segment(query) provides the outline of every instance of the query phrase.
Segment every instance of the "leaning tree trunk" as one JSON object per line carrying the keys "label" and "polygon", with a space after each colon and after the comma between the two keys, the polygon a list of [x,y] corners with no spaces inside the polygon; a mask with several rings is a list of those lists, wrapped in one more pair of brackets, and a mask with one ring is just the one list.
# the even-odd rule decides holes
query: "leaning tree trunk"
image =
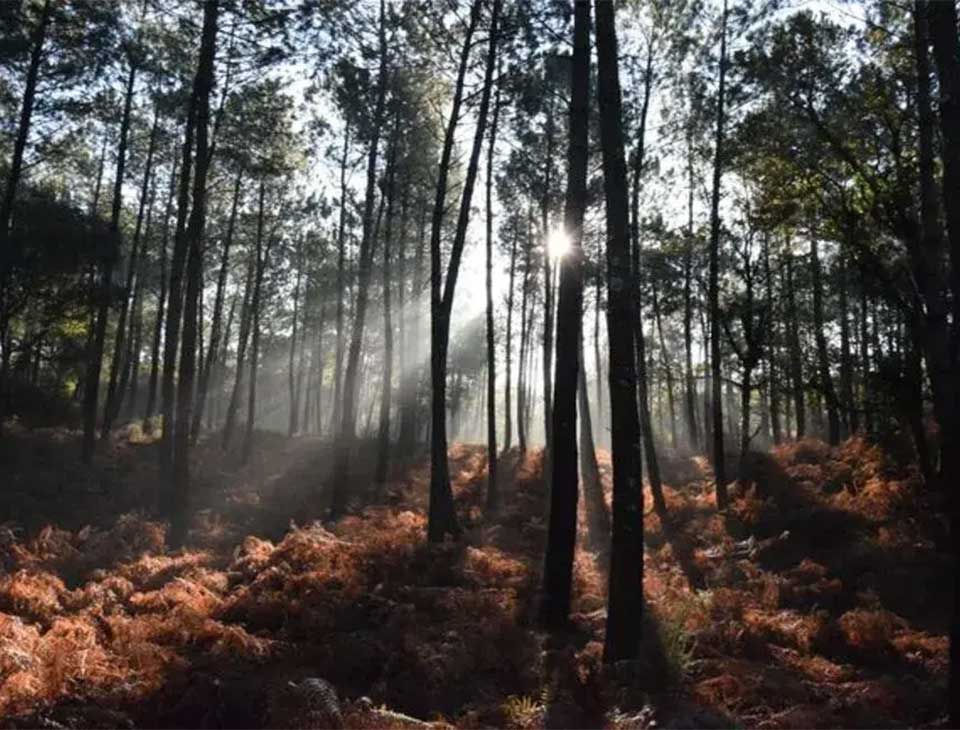
{"label": "leaning tree trunk", "polygon": [[579,383],[583,296],[583,225],[587,194],[590,52],[590,5],[586,1],[574,4],[572,79],[567,165],[568,169],[564,224],[571,243],[569,252],[560,260],[560,278],[558,296],[556,354],[556,376],[552,417],[552,447],[545,453],[552,460],[548,530],[539,618],[542,625],[553,628],[563,625],[569,618],[576,533],[578,492],[577,411],[577,392]]}
{"label": "leaning tree trunk", "polygon": [[460,533],[453,501],[447,458],[446,401],[447,354],[452,300],[464,244],[489,102],[496,42],[496,20],[502,0],[495,0],[482,98],[474,141],[466,176],[457,225],[447,270],[446,283],[442,282],[441,255],[442,230],[453,147],[463,98],[464,83],[473,37],[481,12],[481,0],[473,0],[470,17],[461,52],[452,108],[446,130],[439,168],[430,238],[431,270],[431,478],[429,499],[428,538],[431,542],[441,542],[447,534],[457,537]]}
{"label": "leaning tree trunk", "polygon": [[605,0],[596,0],[599,110],[606,204],[608,290],[609,383],[611,403],[613,482],[612,534],[610,558],[607,619],[604,646],[604,662],[636,659],[639,653],[643,612],[643,521],[642,463],[638,415],[634,340],[632,325],[635,315],[634,281],[631,268],[626,166],[624,156],[621,101],[613,4]]}

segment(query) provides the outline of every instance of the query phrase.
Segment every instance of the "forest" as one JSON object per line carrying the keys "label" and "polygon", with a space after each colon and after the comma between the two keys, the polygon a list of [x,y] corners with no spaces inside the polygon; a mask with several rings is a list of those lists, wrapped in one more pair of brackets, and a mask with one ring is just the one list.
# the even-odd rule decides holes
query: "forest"
{"label": "forest", "polygon": [[953,0],[0,0],[0,728],[609,728],[960,728],[960,34]]}

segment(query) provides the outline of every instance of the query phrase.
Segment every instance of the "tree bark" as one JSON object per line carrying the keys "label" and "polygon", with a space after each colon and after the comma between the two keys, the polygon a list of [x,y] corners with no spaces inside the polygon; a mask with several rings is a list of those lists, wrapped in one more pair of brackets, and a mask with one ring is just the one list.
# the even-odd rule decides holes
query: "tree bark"
{"label": "tree bark", "polygon": [[431,477],[428,522],[428,540],[440,543],[448,533],[456,538],[460,533],[451,491],[447,456],[446,397],[447,354],[452,303],[465,237],[483,137],[485,130],[496,51],[497,22],[502,0],[494,0],[491,29],[483,90],[473,146],[466,174],[456,230],[447,267],[446,281],[442,282],[441,255],[442,229],[447,192],[447,185],[456,130],[463,98],[463,88],[473,37],[481,12],[481,0],[472,0],[470,18],[461,52],[452,108],[446,130],[440,162],[431,230],[430,250],[431,256]]}
{"label": "tree bark", "polygon": [[122,189],[126,161],[131,111],[137,67],[131,60],[128,76],[118,150],[114,192],[109,229],[110,241],[110,250],[101,263],[101,277],[98,307],[92,351],[89,355],[84,403],[84,428],[82,444],[82,460],[86,463],[91,463],[95,449],[97,414],[99,402],[99,390],[107,325],[112,295],[112,276],[120,241],[119,221],[122,203]]}
{"label": "tree bark", "polygon": [[711,329],[710,341],[711,346],[713,444],[713,463],[715,475],[717,506],[721,511],[727,507],[726,473],[724,439],[722,384],[720,319],[719,314],[719,257],[721,225],[719,207],[721,192],[721,179],[723,167],[723,154],[725,110],[727,4],[724,0],[721,33],[721,50],[719,72],[712,195],[711,200],[711,229],[709,275],[709,302]]}
{"label": "tree bark", "polygon": [[260,316],[262,301],[262,285],[270,241],[264,241],[264,204],[266,192],[266,179],[261,179],[259,195],[255,255],[255,270],[248,317],[250,324],[250,363],[249,370],[247,416],[241,453],[241,464],[248,464],[252,456],[256,416],[256,399],[260,344]]}
{"label": "tree bark", "polygon": [[549,519],[539,619],[544,627],[557,628],[569,619],[576,534],[578,492],[577,413],[577,392],[579,388],[583,293],[583,222],[586,208],[588,147],[590,54],[590,6],[587,1],[574,4],[572,77],[567,165],[568,173],[564,217],[565,232],[570,240],[570,250],[559,260],[560,276],[558,296],[556,352],[556,387],[553,394],[552,425],[553,448],[547,449],[547,456],[552,460]]}
{"label": "tree bark", "polygon": [[504,437],[503,448],[504,454],[511,448],[512,442],[513,419],[512,412],[512,366],[513,310],[515,298],[515,280],[518,231],[514,230],[511,240],[510,263],[508,283],[506,332],[504,346],[505,370],[505,378],[504,399],[505,403],[504,420]]}
{"label": "tree bark", "polygon": [[357,287],[353,322],[342,395],[341,413],[342,417],[335,454],[332,484],[332,496],[329,517],[334,520],[345,512],[347,498],[346,488],[349,475],[349,466],[356,435],[357,378],[360,362],[361,347],[364,328],[373,253],[375,248],[373,215],[376,189],[376,173],[381,127],[383,127],[387,79],[387,62],[386,19],[385,1],[381,0],[380,7],[379,37],[380,55],[375,108],[373,119],[373,134],[368,151],[362,237],[359,255]]}
{"label": "tree bark", "polygon": [[[501,87],[498,79],[488,150],[486,177],[486,332],[487,358],[487,384],[486,399],[488,474],[486,502],[486,510],[491,513],[497,509],[499,501],[497,475],[496,410],[496,361],[493,295],[493,216],[492,193],[495,149],[500,110]],[[507,388],[509,392],[509,379]]]}
{"label": "tree bark", "polygon": [[816,235],[811,235],[811,264],[813,289],[814,325],[818,362],[819,378],[828,413],[829,443],[836,446],[840,439],[840,424],[839,405],[830,370],[826,339],[824,331],[823,294],[821,266],[818,254],[818,243]]}
{"label": "tree bark", "polygon": [[634,341],[632,326],[635,315],[634,279],[631,270],[626,167],[624,156],[621,101],[613,4],[604,0],[596,0],[599,110],[606,204],[608,289],[609,381],[611,404],[613,479],[613,501],[607,620],[604,647],[604,661],[608,663],[636,658],[639,654],[643,611],[643,500]]}
{"label": "tree bark", "polygon": [[197,325],[198,300],[201,296],[201,283],[203,264],[203,244],[209,163],[208,129],[210,106],[210,93],[213,86],[219,0],[208,0],[205,4],[200,50],[191,101],[196,127],[196,168],[193,183],[192,207],[184,241],[188,250],[183,319],[183,339],[177,387],[176,420],[173,437],[173,467],[174,479],[171,500],[171,545],[181,545],[186,538],[189,514],[190,465],[189,460],[190,432],[196,363]]}

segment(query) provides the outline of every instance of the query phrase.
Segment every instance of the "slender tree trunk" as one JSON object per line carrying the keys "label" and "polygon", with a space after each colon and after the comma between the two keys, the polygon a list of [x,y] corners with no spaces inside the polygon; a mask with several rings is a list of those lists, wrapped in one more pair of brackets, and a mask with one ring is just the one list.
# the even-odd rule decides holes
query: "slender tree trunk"
{"label": "slender tree trunk", "polygon": [[250,321],[250,360],[248,386],[248,399],[247,416],[241,453],[241,463],[245,465],[249,463],[252,455],[256,416],[256,399],[260,344],[260,314],[262,303],[262,287],[270,241],[264,241],[264,204],[266,192],[266,180],[262,179],[260,185],[258,208],[255,256],[255,272],[248,316]]}
{"label": "slender tree trunk", "polygon": [[127,82],[124,107],[121,125],[109,234],[111,238],[110,251],[101,263],[101,279],[95,332],[92,344],[93,348],[89,356],[84,403],[84,429],[82,445],[82,458],[85,463],[91,463],[95,449],[97,414],[99,402],[99,390],[107,326],[112,295],[112,276],[120,240],[119,221],[122,204],[122,189],[126,159],[131,111],[137,67],[131,62]]}
{"label": "slender tree trunk", "polygon": [[251,305],[257,266],[255,256],[251,256],[248,263],[241,310],[238,340],[235,377],[230,399],[228,403],[223,432],[221,448],[227,451],[234,430],[240,402],[244,365],[250,336],[251,314]]}
{"label": "slender tree trunk", "polygon": [[[114,422],[119,413],[122,396],[124,390],[120,381],[122,372],[127,368],[128,364],[124,357],[127,347],[126,333],[127,323],[141,251],[141,235],[151,178],[159,128],[159,109],[155,108],[139,201],[135,230],[131,246],[124,289],[120,301],[120,309],[113,352],[111,362],[101,434],[102,439],[108,437]],[[132,66],[130,79],[134,80],[135,70]],[[132,84],[127,91],[132,94]]]}
{"label": "slender tree trunk", "polygon": [[763,239],[763,260],[765,284],[765,303],[769,318],[769,326],[770,330],[768,352],[767,356],[768,366],[767,376],[768,384],[770,419],[772,431],[772,438],[774,445],[779,445],[783,441],[783,436],[780,415],[780,393],[779,388],[777,354],[779,347],[779,340],[780,318],[774,309],[774,301],[773,296],[774,282],[770,266],[769,236],[765,235]]}
{"label": "slender tree trunk", "polygon": [[818,253],[818,243],[816,235],[811,235],[811,259],[813,290],[814,318],[814,328],[817,350],[819,376],[828,414],[829,436],[830,445],[838,445],[840,438],[840,424],[839,405],[830,370],[828,356],[826,338],[824,333],[823,292],[821,277],[821,268]]}
{"label": "slender tree trunk", "polygon": [[446,281],[442,282],[441,255],[442,228],[447,192],[447,185],[456,130],[463,98],[464,80],[468,64],[473,36],[481,13],[481,0],[472,0],[470,18],[461,52],[452,108],[447,127],[441,156],[431,230],[430,250],[431,256],[431,476],[428,523],[428,540],[440,543],[448,533],[456,538],[460,532],[453,501],[447,457],[446,397],[447,357],[452,301],[460,264],[483,137],[485,130],[496,51],[497,21],[502,0],[494,0],[491,29],[484,84],[473,147],[466,174],[456,230],[447,267]]}
{"label": "slender tree trunk", "polygon": [[373,215],[376,187],[376,173],[381,127],[383,126],[387,80],[387,54],[385,1],[381,0],[379,37],[380,53],[376,101],[373,119],[373,133],[368,152],[362,238],[359,255],[357,288],[354,317],[343,388],[341,409],[342,419],[334,461],[330,518],[334,519],[345,512],[347,498],[346,490],[351,456],[356,436],[357,377],[360,361],[361,347],[364,328],[373,253],[375,248]]}
{"label": "slender tree trunk", "polygon": [[160,263],[160,289],[158,294],[157,309],[154,331],[151,360],[151,368],[147,403],[144,417],[145,421],[145,431],[151,434],[153,429],[152,418],[155,412],[156,400],[160,366],[160,347],[164,324],[164,311],[166,303],[168,286],[168,254],[169,224],[176,187],[178,162],[175,158],[172,166],[169,191],[164,214],[164,222],[161,242]]}
{"label": "slender tree trunk", "polygon": [[692,321],[693,317],[692,292],[694,235],[693,227],[694,177],[692,143],[691,133],[688,133],[687,145],[688,190],[688,216],[684,250],[683,314],[685,366],[684,372],[685,382],[685,409],[687,424],[687,430],[690,446],[695,450],[700,449],[702,444],[696,414],[696,386],[693,373],[692,356]]}
{"label": "slender tree trunk", "polygon": [[793,386],[793,396],[796,424],[796,440],[804,439],[806,432],[806,409],[802,367],[802,357],[799,334],[799,315],[796,300],[796,294],[794,284],[793,255],[788,252],[786,256],[786,284],[788,308],[788,329],[791,369],[791,379]]}
{"label": "slender tree trunk", "polygon": [[340,207],[337,244],[338,252],[336,286],[337,293],[336,310],[336,349],[334,383],[334,403],[331,430],[335,433],[339,433],[343,382],[342,373],[344,354],[344,302],[346,291],[345,276],[346,242],[345,232],[346,224],[346,210],[348,191],[346,172],[349,158],[350,142],[350,127],[347,121],[344,132],[344,143],[340,171]]}
{"label": "slender tree trunk", "polygon": [[207,357],[202,368],[198,386],[196,404],[191,431],[191,443],[195,444],[199,436],[200,427],[208,392],[212,372],[219,362],[220,357],[219,352],[220,348],[222,317],[226,286],[229,269],[229,257],[234,235],[239,203],[243,172],[239,171],[236,177],[230,213],[222,250],[214,304],[213,319]]}
{"label": "slender tree trunk", "polygon": [[528,302],[531,240],[530,240],[528,223],[525,248],[524,269],[521,287],[521,304],[520,343],[518,363],[517,410],[518,443],[520,452],[524,456],[527,447],[526,408],[526,357],[528,349],[528,338],[530,329],[528,311]]}
{"label": "slender tree trunk", "polygon": [[678,449],[678,438],[674,394],[674,379],[665,338],[657,288],[652,276],[651,279],[652,302],[658,335],[661,360],[665,375],[667,391],[667,397],[671,438],[671,448]]}
{"label": "slender tree trunk", "polygon": [[711,230],[709,276],[709,301],[711,328],[712,408],[713,428],[713,461],[715,476],[717,505],[720,510],[725,509],[728,503],[726,487],[726,469],[725,465],[721,359],[721,342],[719,308],[719,257],[721,225],[719,207],[721,192],[721,179],[723,167],[723,154],[725,111],[727,2],[724,0],[721,36],[721,50],[719,74],[712,198],[711,203]]}
{"label": "slender tree trunk", "polygon": [[[135,418],[135,409],[139,387],[139,376],[143,338],[143,300],[147,270],[146,251],[143,250],[139,257],[133,303],[133,314],[129,339],[130,344],[124,356],[125,367],[119,387],[121,404],[130,384],[127,412],[130,418]],[[143,233],[144,249],[150,238],[155,198],[155,185],[151,184]]]}
{"label": "slender tree trunk", "polygon": [[635,318],[628,215],[627,182],[622,125],[621,101],[613,4],[604,0],[596,0],[596,20],[600,126],[606,202],[608,290],[608,328],[610,348],[609,383],[611,403],[613,481],[613,501],[607,620],[604,645],[604,661],[608,663],[636,658],[639,652],[643,611],[643,497],[641,476],[642,466],[638,417],[634,338],[631,324]]}
{"label": "slender tree trunk", "polygon": [[844,420],[847,431],[845,435],[849,436],[859,430],[858,416],[853,395],[853,369],[849,320],[847,262],[844,254],[841,250],[839,258],[839,291],[841,342],[841,371],[840,375],[842,404],[845,416]]}
{"label": "slender tree trunk", "polygon": [[382,288],[383,302],[384,344],[382,382],[378,430],[378,452],[374,480],[374,484],[381,485],[386,484],[390,453],[390,414],[392,395],[394,350],[390,282],[392,277],[391,262],[391,251],[395,200],[396,196],[396,161],[398,156],[399,136],[399,118],[395,116],[387,166],[387,181],[386,186],[387,206],[383,240]]}
{"label": "slender tree trunk", "polygon": [[[578,377],[578,396],[580,462],[580,473],[590,544],[597,553],[606,554],[609,548],[610,528],[610,516],[603,492],[596,455],[585,368],[580,367]],[[581,333],[580,362],[585,363],[583,347]]]}
{"label": "slender tree trunk", "polygon": [[504,436],[503,449],[505,454],[512,446],[512,427],[513,423],[512,410],[512,356],[513,322],[513,311],[515,296],[515,280],[518,233],[515,229],[511,240],[510,263],[508,282],[507,313],[506,331],[504,344],[505,370],[505,380],[504,399],[505,403],[504,420]]}
{"label": "slender tree trunk", "polygon": [[299,413],[298,392],[296,380],[296,350],[298,339],[298,324],[300,317],[300,293],[302,280],[303,262],[303,243],[301,239],[299,246],[298,260],[293,303],[293,319],[289,351],[288,374],[289,416],[288,425],[288,437],[292,438],[299,431]]}
{"label": "slender tree trunk", "polygon": [[500,82],[498,78],[488,150],[486,177],[486,331],[487,357],[487,383],[486,400],[488,471],[488,480],[486,500],[486,510],[492,513],[498,506],[499,501],[497,477],[496,408],[496,361],[493,294],[493,219],[492,194],[495,150],[500,109]]}
{"label": "slender tree trunk", "polygon": [[171,498],[171,544],[181,545],[186,537],[189,515],[190,469],[189,457],[190,433],[196,363],[195,359],[198,330],[197,321],[198,302],[201,296],[201,281],[203,265],[203,247],[209,162],[208,128],[210,107],[210,93],[213,86],[219,0],[209,0],[205,3],[201,43],[191,102],[196,123],[196,168],[193,183],[192,207],[184,241],[188,251],[183,317],[183,340],[178,379],[175,428],[173,436],[173,468],[174,480]]}
{"label": "slender tree trunk", "polygon": [[577,409],[582,339],[583,269],[583,223],[587,199],[590,51],[590,6],[587,1],[574,4],[572,79],[567,166],[568,172],[564,219],[565,231],[570,240],[570,249],[559,262],[560,270],[557,317],[556,362],[556,382],[552,414],[552,448],[547,450],[547,456],[552,459],[549,520],[539,619],[542,625],[555,628],[564,624],[569,618],[576,533],[578,492]]}

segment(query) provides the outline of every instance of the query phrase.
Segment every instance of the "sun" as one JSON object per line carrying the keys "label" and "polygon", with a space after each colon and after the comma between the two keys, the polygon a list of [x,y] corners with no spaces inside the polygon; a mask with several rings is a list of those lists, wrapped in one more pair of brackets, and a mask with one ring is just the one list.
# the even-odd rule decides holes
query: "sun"
{"label": "sun", "polygon": [[572,244],[570,237],[563,228],[558,227],[550,231],[547,238],[547,248],[549,255],[552,259],[560,259],[568,253]]}

